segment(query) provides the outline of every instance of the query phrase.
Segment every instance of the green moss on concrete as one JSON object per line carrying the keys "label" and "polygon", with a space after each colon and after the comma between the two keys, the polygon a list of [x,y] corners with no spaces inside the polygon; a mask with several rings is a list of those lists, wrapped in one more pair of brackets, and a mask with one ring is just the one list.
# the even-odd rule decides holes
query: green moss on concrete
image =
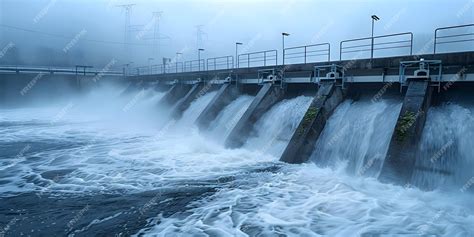
{"label": "green moss on concrete", "polygon": [[309,125],[313,122],[317,115],[319,111],[320,110],[316,107],[310,107],[306,113],[304,117],[301,125],[298,130],[298,134],[301,135],[303,135],[305,130],[307,129]]}
{"label": "green moss on concrete", "polygon": [[397,124],[395,134],[396,132],[396,140],[399,141],[404,141],[407,136],[407,132],[409,128],[413,125],[416,120],[417,115],[413,112],[409,111],[407,111],[399,120]]}

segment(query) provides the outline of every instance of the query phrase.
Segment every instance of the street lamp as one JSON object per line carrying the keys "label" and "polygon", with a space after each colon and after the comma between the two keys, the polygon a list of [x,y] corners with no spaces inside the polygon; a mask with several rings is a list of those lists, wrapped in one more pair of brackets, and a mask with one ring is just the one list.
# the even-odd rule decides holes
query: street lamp
{"label": "street lamp", "polygon": [[377,21],[381,19],[378,16],[374,15],[371,16],[372,20],[372,29],[371,46],[371,59],[373,59],[374,51],[374,27],[375,21]]}
{"label": "street lamp", "polygon": [[198,66],[199,70],[200,71],[201,71],[201,67],[199,66],[201,66],[200,61],[201,63],[201,51],[205,51],[205,49],[198,49],[198,62],[199,68]]}
{"label": "street lamp", "polygon": [[152,74],[151,67],[151,61],[155,60],[153,59],[155,58],[148,58],[148,68],[150,69],[148,69],[150,73],[151,74]]}
{"label": "street lamp", "polygon": [[283,44],[282,49],[283,49],[282,53],[283,55],[283,65],[285,65],[285,37],[290,36],[290,34],[288,33],[283,32],[282,35],[282,40]]}
{"label": "street lamp", "polygon": [[126,66],[126,74],[129,75],[130,75],[129,68],[133,63],[134,65],[134,62],[130,62],[126,64],[123,65]]}
{"label": "street lamp", "polygon": [[236,54],[235,52],[236,58],[235,56],[236,62],[236,66],[238,69],[239,64],[238,66],[239,63],[238,56],[238,47],[239,45],[243,45],[244,44],[240,42],[236,42]]}
{"label": "street lamp", "polygon": [[181,55],[182,57],[183,53],[177,52],[176,55],[176,61],[175,59],[176,67],[176,73],[178,73],[178,69],[179,59]]}

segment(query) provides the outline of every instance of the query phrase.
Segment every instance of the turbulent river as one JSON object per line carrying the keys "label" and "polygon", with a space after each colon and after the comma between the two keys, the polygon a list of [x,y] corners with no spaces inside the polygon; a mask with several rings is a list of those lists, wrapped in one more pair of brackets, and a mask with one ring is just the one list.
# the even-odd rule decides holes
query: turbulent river
{"label": "turbulent river", "polygon": [[[474,212],[473,195],[468,181],[473,169],[465,170],[456,177],[460,180],[443,182],[445,188],[423,191],[411,185],[401,186],[380,183],[373,175],[359,175],[364,169],[364,159],[383,156],[386,152],[390,135],[385,131],[393,130],[401,106],[399,101],[380,101],[374,104],[368,101],[347,101],[341,104],[330,120],[315,148],[312,160],[324,159],[334,161],[320,166],[312,162],[301,165],[289,165],[278,161],[280,156],[309,105],[311,98],[303,96],[284,100],[274,106],[256,123],[245,145],[238,149],[226,149],[223,142],[251,102],[252,96],[241,96],[221,111],[207,131],[200,131],[193,123],[216,93],[210,92],[196,99],[184,113],[182,119],[175,121],[169,117],[170,109],[156,106],[165,93],[152,90],[141,90],[122,96],[117,88],[96,89],[85,96],[63,101],[48,101],[39,106],[0,110],[0,236],[237,236],[449,236],[474,236]],[[448,137],[432,135],[448,132],[455,138],[449,152],[450,156],[462,157],[459,165],[472,164],[474,146],[472,136],[458,137],[461,129],[472,135],[474,131],[473,109],[457,105],[446,105],[430,112],[420,154],[431,154],[441,149]],[[468,124],[460,128],[447,124],[441,127],[451,115]],[[412,183],[429,182],[437,177],[421,177],[417,172]]]}

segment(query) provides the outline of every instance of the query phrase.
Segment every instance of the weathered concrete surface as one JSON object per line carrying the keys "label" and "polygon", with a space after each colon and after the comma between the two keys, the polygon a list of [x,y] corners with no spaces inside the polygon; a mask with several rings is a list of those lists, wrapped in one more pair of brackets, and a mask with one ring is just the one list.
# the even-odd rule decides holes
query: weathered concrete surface
{"label": "weathered concrete surface", "polygon": [[177,120],[181,118],[184,111],[189,108],[190,104],[197,98],[200,92],[204,87],[204,83],[198,83],[192,86],[192,87],[184,97],[177,103],[172,112],[172,114],[173,118]]}
{"label": "weathered concrete surface", "polygon": [[292,137],[288,145],[280,158],[281,161],[294,164],[298,164],[306,162],[310,157],[314,149],[314,147],[328,119],[332,114],[337,106],[343,101],[344,97],[341,87],[337,86],[333,83],[325,83],[322,84],[312,102],[306,113]]}
{"label": "weathered concrete surface", "polygon": [[228,83],[223,84],[216,95],[203,111],[196,121],[196,123],[200,129],[207,129],[212,121],[216,118],[220,111],[228,105],[238,97],[240,93],[236,85],[232,85]]}
{"label": "weathered concrete surface", "polygon": [[433,88],[429,86],[429,82],[425,81],[410,81],[409,85],[397,123],[389,147],[379,179],[383,182],[389,182],[403,185],[410,182],[415,166],[416,159],[415,155],[419,143],[426,119],[426,114],[430,105]]}
{"label": "weathered concrete surface", "polygon": [[171,88],[158,103],[159,105],[166,106],[171,106],[176,103],[179,99],[183,98],[189,91],[191,89],[192,85],[178,83],[178,84],[173,85]]}
{"label": "weathered concrete surface", "polygon": [[263,86],[239,121],[233,129],[230,134],[225,143],[226,147],[232,148],[236,148],[242,146],[245,142],[253,126],[258,119],[275,104],[279,101],[283,99],[285,93],[284,89],[279,86],[269,83],[263,84]]}

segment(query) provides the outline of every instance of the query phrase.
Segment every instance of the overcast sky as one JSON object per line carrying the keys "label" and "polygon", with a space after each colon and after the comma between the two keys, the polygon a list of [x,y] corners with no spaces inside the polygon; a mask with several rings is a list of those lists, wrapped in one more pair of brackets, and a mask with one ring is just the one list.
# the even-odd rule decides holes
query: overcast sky
{"label": "overcast sky", "polygon": [[[120,59],[121,64],[131,60],[137,65],[146,65],[147,58],[154,58],[156,63],[163,57],[174,57],[176,52],[183,52],[184,60],[197,59],[197,25],[203,25],[203,39],[201,47],[206,49],[202,57],[214,57],[235,54],[235,41],[242,42],[241,52],[248,52],[275,49],[281,50],[281,32],[287,32],[292,35],[285,39],[287,47],[316,43],[331,43],[333,51],[333,59],[337,59],[339,42],[345,39],[371,36],[371,15],[376,14],[382,19],[375,25],[375,34],[379,35],[411,31],[415,33],[415,45],[420,47],[430,40],[436,27],[474,23],[474,0],[289,0],[93,0],[0,0],[0,51],[9,45],[14,44],[23,63],[38,63],[39,55],[46,47],[64,55],[56,58],[72,58],[77,61],[69,63],[88,63],[96,65],[104,65],[114,58]],[[125,11],[116,5],[135,3],[131,15],[131,25],[135,25],[137,31],[131,32],[132,58],[124,60],[124,39]],[[152,41],[146,39],[153,37],[153,23],[152,12],[163,11],[159,21],[160,31],[160,47],[153,50]]]}

